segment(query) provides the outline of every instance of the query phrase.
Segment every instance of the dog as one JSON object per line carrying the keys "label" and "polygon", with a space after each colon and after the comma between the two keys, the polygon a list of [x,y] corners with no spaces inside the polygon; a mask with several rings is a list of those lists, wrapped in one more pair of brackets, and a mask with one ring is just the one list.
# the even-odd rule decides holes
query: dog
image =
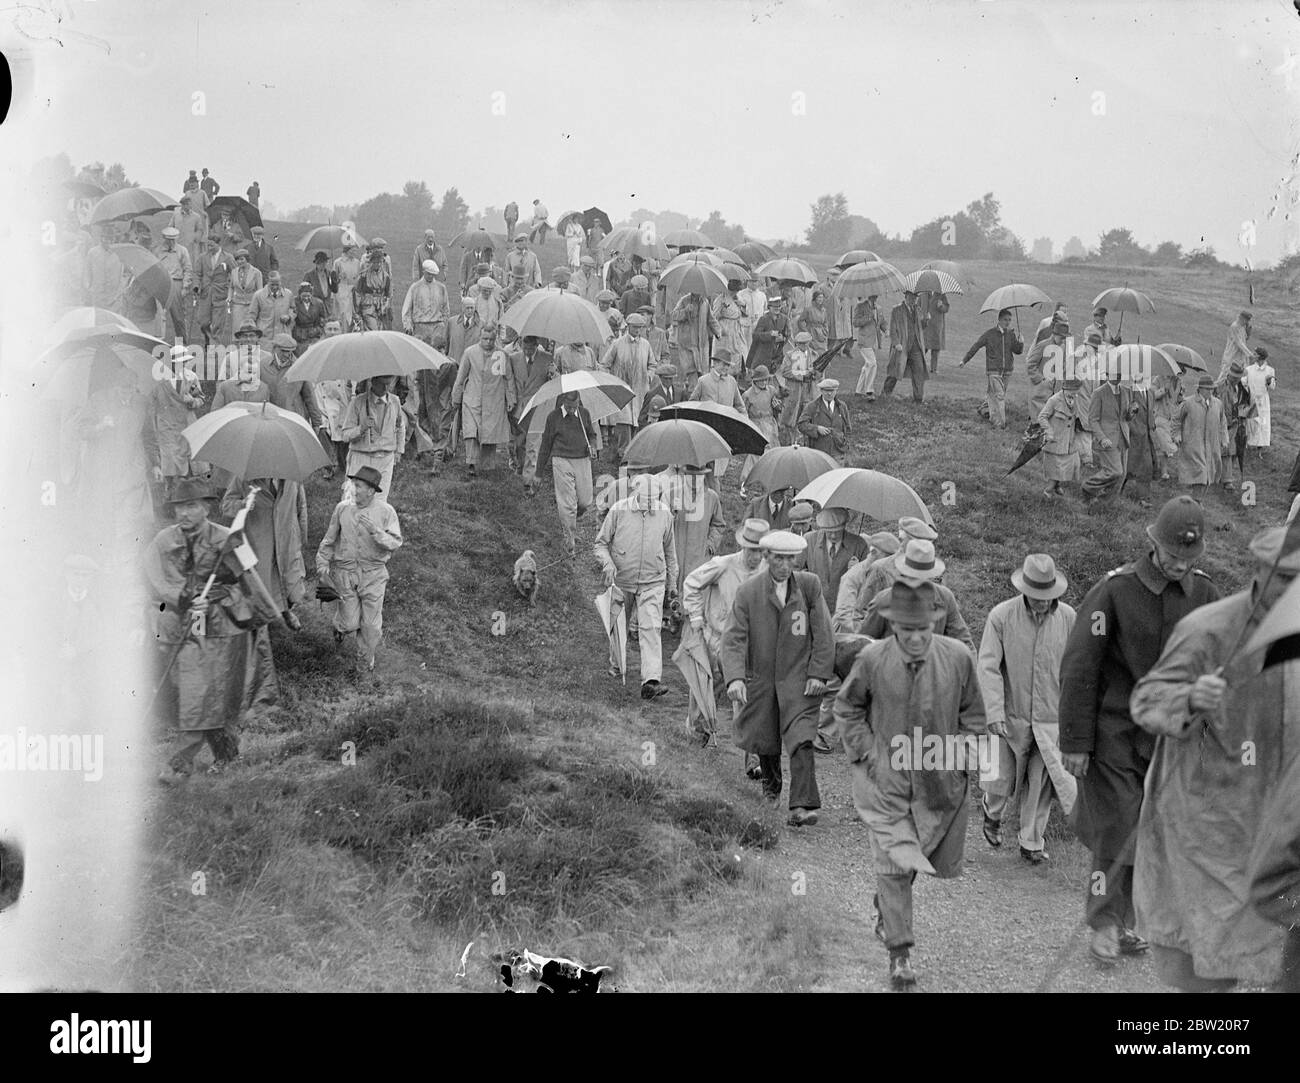
{"label": "dog", "polygon": [[[511,950],[507,955],[493,954],[492,961],[499,966],[498,973],[507,993],[524,992],[549,993],[600,993],[603,978],[614,969],[608,966],[601,966],[589,969],[571,960],[545,957],[526,951]],[[614,991],[612,986],[604,991]]]}
{"label": "dog", "polygon": [[535,606],[536,598],[539,588],[538,569],[534,554],[531,550],[525,550],[515,563],[512,580],[515,589],[519,596],[527,600],[529,606]]}

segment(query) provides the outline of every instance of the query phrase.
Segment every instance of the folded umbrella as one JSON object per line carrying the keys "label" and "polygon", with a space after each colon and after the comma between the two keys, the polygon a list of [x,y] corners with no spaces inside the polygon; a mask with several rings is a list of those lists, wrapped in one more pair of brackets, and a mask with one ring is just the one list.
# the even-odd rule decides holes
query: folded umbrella
{"label": "folded umbrella", "polygon": [[392,331],[378,330],[345,334],[316,341],[296,360],[285,375],[286,380],[314,382],[333,379],[360,380],[379,375],[408,376],[423,369],[436,370],[453,363],[450,358],[415,337]]}
{"label": "folded umbrella", "polygon": [[695,732],[694,720],[699,717],[704,723],[708,733],[715,733],[717,726],[716,696],[713,683],[713,669],[701,632],[688,622],[683,627],[680,642],[671,658],[682,674],[687,686],[689,695],[686,723],[688,732]]}
{"label": "folded umbrella", "polygon": [[130,219],[172,209],[179,203],[161,191],[143,187],[131,187],[120,189],[103,197],[95,206],[90,217],[91,224]]}
{"label": "folded umbrella", "polygon": [[293,411],[282,409],[270,403],[235,403],[212,412],[188,426],[182,432],[194,458],[209,462],[241,478],[276,478],[302,482],[320,468],[332,465],[310,423]]}
{"label": "folded umbrella", "polygon": [[907,276],[906,281],[908,290],[918,293],[922,292],[952,294],[961,295],[963,291],[961,285],[954,276],[945,271],[930,269],[921,269]]}
{"label": "folded umbrella", "polygon": [[297,251],[304,252],[314,249],[326,248],[331,249],[341,248],[345,242],[361,247],[368,243],[354,230],[342,225],[326,225],[316,227],[308,231],[294,246]]}
{"label": "folded umbrella", "polygon": [[780,257],[763,262],[753,270],[757,277],[764,277],[810,285],[816,284],[818,280],[816,272],[804,261],[789,257]]}
{"label": "folded umbrella", "polygon": [[1009,476],[1030,461],[1040,453],[1047,436],[1047,430],[1036,421],[1028,425],[1023,436],[1021,447],[1016,460],[1004,476]]}
{"label": "folded umbrella", "polygon": [[758,458],[749,475],[749,483],[763,486],[767,492],[788,488],[802,489],[815,478],[838,467],[836,460],[826,453],[803,445],[771,447]]}
{"label": "folded umbrella", "polygon": [[862,300],[874,295],[905,290],[906,286],[904,275],[894,265],[880,261],[868,261],[853,265],[839,276],[831,288],[830,295],[832,301],[847,300]]}
{"label": "folded umbrella", "polygon": [[653,467],[672,465],[703,465],[731,455],[733,450],[713,428],[696,420],[674,419],[651,424],[640,430],[629,443],[624,453],[625,460]]}
{"label": "folded umbrella", "polygon": [[[713,402],[685,401],[668,405],[661,409],[660,416],[664,419],[679,418],[704,424],[718,433],[732,450],[727,454],[745,454],[762,455],[768,447],[768,439],[747,417],[731,407]],[[701,461],[685,465],[702,465]]]}
{"label": "folded umbrella", "polygon": [[624,614],[624,594],[616,585],[611,585],[604,593],[595,597],[594,602],[600,616],[607,637],[618,661],[619,671],[626,685],[627,657],[627,632]]}
{"label": "folded umbrella", "polygon": [[813,502],[822,508],[837,507],[859,512],[880,522],[908,516],[920,517],[928,524],[933,524],[931,513],[916,492],[900,479],[869,469],[839,467],[815,478],[797,494],[796,500]]}
{"label": "folded umbrella", "polygon": [[512,305],[502,318],[502,323],[518,332],[521,337],[532,336],[550,340],[562,345],[585,343],[600,349],[608,338],[610,329],[607,317],[595,304],[583,297],[567,291],[546,289],[530,291]]}

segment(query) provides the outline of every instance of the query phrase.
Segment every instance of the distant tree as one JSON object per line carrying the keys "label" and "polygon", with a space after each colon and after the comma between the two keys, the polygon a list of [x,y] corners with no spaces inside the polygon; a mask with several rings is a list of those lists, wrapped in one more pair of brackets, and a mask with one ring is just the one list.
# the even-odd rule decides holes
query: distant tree
{"label": "distant tree", "polygon": [[806,233],[808,245],[813,251],[839,253],[848,247],[850,224],[847,200],[842,191],[833,195],[822,195],[811,207],[811,224]]}
{"label": "distant tree", "polygon": [[1138,243],[1128,228],[1118,227],[1110,230],[1100,236],[1097,252],[1097,261],[1109,264],[1139,264],[1147,262],[1150,256],[1148,250]]}
{"label": "distant tree", "polygon": [[996,260],[1016,260],[1023,261],[1028,257],[1022,240],[1008,229],[1004,227],[998,227],[994,234],[989,238],[986,249],[987,257]]}
{"label": "distant tree", "polygon": [[1213,246],[1205,245],[1192,250],[1187,256],[1185,263],[1189,268],[1208,269],[1213,269],[1225,266],[1217,257]]}
{"label": "distant tree", "polygon": [[1030,258],[1036,262],[1051,263],[1054,257],[1053,243],[1050,237],[1041,237],[1035,239],[1033,243]]}
{"label": "distant tree", "polygon": [[866,249],[875,251],[881,248],[886,239],[876,223],[869,218],[851,213],[848,218],[849,225],[847,249]]}
{"label": "distant tree", "polygon": [[938,217],[914,229],[911,234],[909,250],[912,255],[939,258],[979,258],[986,253],[987,244],[985,235],[973,218],[963,210],[953,215]]}
{"label": "distant tree", "polygon": [[284,220],[296,223],[327,223],[331,217],[331,208],[316,203],[290,212]]}
{"label": "distant tree", "polygon": [[[382,193],[358,205],[355,221],[358,231],[368,237],[385,232],[397,232],[406,228],[401,198],[391,193]],[[262,216],[266,217],[266,212],[264,207]]]}
{"label": "distant tree", "polygon": [[469,208],[455,187],[451,187],[444,193],[435,218],[435,229],[440,239],[444,242],[465,231],[469,225]]}
{"label": "distant tree", "polygon": [[980,200],[974,201],[967,206],[966,212],[975,223],[986,238],[993,238],[1001,227],[1000,212],[1000,202],[995,199],[992,192],[988,192]]}
{"label": "distant tree", "polygon": [[1154,261],[1163,265],[1177,265],[1183,262],[1184,256],[1181,245],[1171,241],[1160,242],[1152,254]]}
{"label": "distant tree", "polygon": [[493,205],[485,206],[478,214],[471,216],[471,228],[480,228],[491,231],[498,231],[504,228],[504,210]]}
{"label": "distant tree", "polygon": [[1071,236],[1062,249],[1062,261],[1071,259],[1080,260],[1087,258],[1087,250],[1078,236]]}
{"label": "distant tree", "polygon": [[727,224],[720,211],[715,210],[700,224],[699,229],[719,247],[734,249],[736,245],[744,242],[744,226]]}
{"label": "distant tree", "polygon": [[138,183],[128,179],[121,163],[116,163],[106,168],[102,162],[95,162],[80,169],[76,179],[98,184],[107,194],[127,187],[136,187]]}

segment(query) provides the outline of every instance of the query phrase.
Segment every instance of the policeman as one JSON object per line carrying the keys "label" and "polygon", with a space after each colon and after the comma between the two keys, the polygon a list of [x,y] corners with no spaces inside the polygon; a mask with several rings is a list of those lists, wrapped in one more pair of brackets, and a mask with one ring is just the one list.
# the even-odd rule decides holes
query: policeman
{"label": "policeman", "polygon": [[1091,953],[1101,965],[1112,966],[1120,954],[1141,954],[1148,943],[1133,931],[1132,880],[1136,837],[1146,772],[1154,751],[1154,737],[1134,725],[1128,704],[1135,685],[1157,661],[1175,625],[1192,610],[1219,599],[1220,592],[1206,574],[1192,565],[1205,549],[1203,508],[1185,494],[1167,502],[1147,532],[1151,545],[1144,556],[1107,573],[1083,599],[1061,663],[1060,744],[1064,768],[1080,780],[1076,829],[1094,857],[1086,895],[1086,917],[1092,930]]}

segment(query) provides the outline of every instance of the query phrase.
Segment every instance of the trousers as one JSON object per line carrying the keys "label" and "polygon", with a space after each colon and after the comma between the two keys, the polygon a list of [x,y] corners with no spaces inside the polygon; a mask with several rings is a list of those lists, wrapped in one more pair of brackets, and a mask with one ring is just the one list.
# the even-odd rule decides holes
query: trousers
{"label": "trousers", "polygon": [[[924,388],[927,377],[926,359],[922,350],[915,346],[906,356],[902,372],[910,379],[912,387],[912,399],[920,403],[924,398]],[[890,396],[898,382],[898,377],[892,374],[896,371],[897,359],[895,358],[890,361],[889,372],[883,386],[883,393]]]}
{"label": "trousers", "polygon": [[567,551],[572,555],[575,549],[577,534],[577,518],[593,504],[593,485],[590,458],[572,459],[555,457],[551,461],[557,511],[563,532]]}
{"label": "trousers", "polygon": [[873,397],[875,393],[874,388],[878,370],[878,363],[874,349],[869,347],[861,347],[854,345],[850,351],[850,356],[862,360],[863,364],[855,389],[855,393]]}
{"label": "trousers", "polygon": [[378,647],[382,639],[382,612],[388,574],[386,565],[382,563],[368,565],[358,562],[336,563],[331,568],[330,577],[339,595],[335,626],[364,664],[372,664]]}
{"label": "trousers", "polygon": [[1111,863],[1100,859],[1094,853],[1092,865],[1093,873],[1086,886],[1086,916],[1089,927],[1096,930],[1112,924],[1121,931],[1132,928],[1135,920],[1132,893],[1134,867],[1130,864],[1118,864],[1111,868]]}
{"label": "trousers", "polygon": [[[817,809],[821,807],[820,797],[815,776],[815,756],[811,742],[804,741],[790,753],[790,782],[789,809]],[[758,755],[764,796],[780,796],[783,784],[781,754],[771,755]]]}
{"label": "trousers", "polygon": [[999,371],[988,371],[987,376],[987,400],[990,422],[997,427],[1006,427],[1005,399],[1006,385],[1009,374]]}
{"label": "trousers", "polygon": [[1019,824],[1018,839],[1020,847],[1029,851],[1042,851],[1045,847],[1044,837],[1050,813],[1053,788],[1046,766],[1036,742],[1031,742],[1023,756],[1012,753],[1008,742],[1004,738],[1000,743],[999,777],[1005,772],[1015,772],[1006,793],[995,793],[986,787],[983,793],[983,809],[986,816],[1000,823],[1014,810],[1019,809]]}
{"label": "trousers", "polygon": [[[652,680],[659,681],[662,675],[662,644],[661,640],[665,583],[635,591],[624,590],[623,620],[628,621],[631,611],[635,610],[638,632],[639,658],[639,676],[642,684]],[[611,665],[617,667],[620,663],[611,644],[610,655]]]}

